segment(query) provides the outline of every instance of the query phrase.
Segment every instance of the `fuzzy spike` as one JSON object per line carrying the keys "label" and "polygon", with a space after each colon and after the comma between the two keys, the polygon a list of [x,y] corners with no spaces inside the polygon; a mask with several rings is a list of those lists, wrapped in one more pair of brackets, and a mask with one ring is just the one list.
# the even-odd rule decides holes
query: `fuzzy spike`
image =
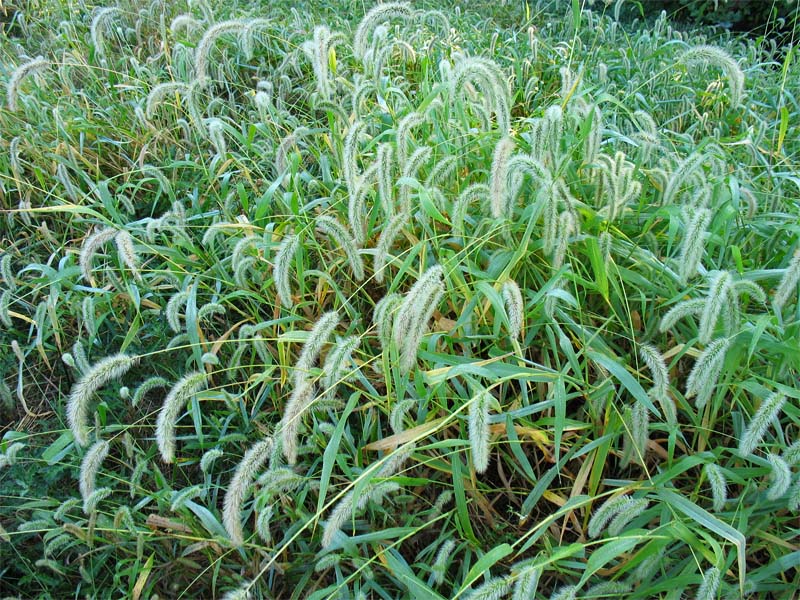
{"label": "fuzzy spike", "polygon": [[742,436],[739,445],[739,451],[740,455],[745,456],[751,455],[758,445],[762,440],[770,423],[779,415],[786,400],[786,396],[777,392],[774,392],[765,398],[749,423]]}
{"label": "fuzzy spike", "polygon": [[235,471],[225,495],[222,517],[223,523],[232,543],[236,546],[243,546],[244,540],[241,519],[241,508],[258,471],[264,464],[269,457],[273,446],[272,438],[267,438],[256,443],[248,449]]}
{"label": "fuzzy spike", "polygon": [[395,346],[401,351],[400,366],[401,372],[406,373],[410,372],[416,360],[417,349],[428,326],[428,323],[444,292],[444,285],[442,281],[443,271],[442,266],[436,265],[427,270],[414,286],[409,291],[395,316],[393,326],[393,339]]}
{"label": "fuzzy spike", "polygon": [[679,275],[684,283],[696,274],[705,250],[705,241],[708,234],[707,232],[712,216],[711,210],[701,208],[688,213],[685,218],[686,230],[679,255]]}
{"label": "fuzzy spike", "polygon": [[207,29],[195,49],[194,63],[195,69],[195,78],[201,88],[207,87],[210,83],[210,78],[207,73],[210,53],[215,43],[220,36],[230,33],[240,33],[244,27],[243,21],[239,20],[228,20],[216,23]]}
{"label": "fuzzy spike", "polygon": [[374,278],[376,282],[380,284],[384,281],[387,264],[390,251],[396,239],[408,223],[410,216],[407,212],[402,212],[392,217],[382,231],[377,244],[374,256]]}
{"label": "fuzzy spike", "polygon": [[132,367],[138,363],[139,357],[122,353],[106,357],[91,367],[72,388],[67,406],[67,418],[75,440],[79,445],[84,446],[88,443],[88,427],[87,423],[89,404],[94,393],[107,383],[122,376]]}
{"label": "fuzzy spike", "polygon": [[315,220],[315,225],[318,230],[326,234],[339,245],[345,253],[356,281],[362,281],[364,278],[364,264],[356,246],[356,242],[348,229],[333,217],[325,215],[320,215]]}
{"label": "fuzzy spike", "polygon": [[499,141],[494,150],[490,176],[489,193],[491,208],[491,213],[493,218],[511,217],[510,210],[509,199],[507,190],[508,186],[509,166],[509,160],[515,147],[514,141],[509,137],[504,137]]}
{"label": "fuzzy spike", "polygon": [[709,290],[700,319],[698,340],[704,344],[708,344],[712,338],[716,324],[723,310],[730,308],[731,300],[731,283],[732,279],[728,271],[716,271],[711,274],[710,279]]}
{"label": "fuzzy spike", "polygon": [[721,338],[710,343],[697,360],[688,378],[686,388],[686,398],[696,397],[695,404],[698,410],[702,410],[710,398],[723,366],[725,357],[731,341],[729,338]]}
{"label": "fuzzy spike", "polygon": [[785,271],[773,298],[773,302],[776,312],[780,312],[783,307],[788,301],[794,291],[796,296],[797,285],[800,280],[800,247],[794,253]]}
{"label": "fuzzy spike", "polygon": [[717,592],[720,584],[721,578],[720,570],[716,567],[712,567],[704,572],[702,582],[699,588],[696,596],[696,600],[713,600],[717,598]]}
{"label": "fuzzy spike", "polygon": [[722,511],[727,501],[727,487],[726,480],[721,468],[717,465],[713,463],[707,463],[704,467],[704,471],[708,479],[712,494],[713,504],[714,510],[718,512]]}
{"label": "fuzzy spike", "polygon": [[303,347],[300,355],[295,364],[294,383],[298,385],[307,379],[313,366],[317,359],[323,346],[328,340],[340,321],[340,317],[336,311],[324,313],[317,321],[309,334]]}
{"label": "fuzzy spike", "polygon": [[482,389],[475,395],[470,403],[468,424],[469,428],[469,435],[472,459],[476,472],[484,473],[488,467],[490,458],[490,452],[489,443],[490,439],[489,418],[489,410],[492,397],[488,390]]}
{"label": "fuzzy spike", "polygon": [[413,14],[413,10],[410,4],[406,2],[388,2],[383,4],[379,4],[374,7],[367,13],[360,22],[356,30],[353,41],[353,55],[358,60],[363,60],[367,51],[370,40],[370,36],[378,25],[392,18],[407,19]]}
{"label": "fuzzy spike", "polygon": [[24,79],[30,75],[41,71],[45,69],[50,65],[49,61],[40,56],[21,64],[12,74],[8,82],[7,89],[7,100],[8,108],[11,112],[18,110],[18,100],[20,87]]}
{"label": "fuzzy spike", "polygon": [[289,274],[292,262],[299,246],[299,237],[296,235],[287,235],[281,243],[275,256],[273,274],[273,280],[274,280],[278,297],[282,305],[288,308],[292,306],[293,302],[289,280]]}
{"label": "fuzzy spike", "polygon": [[206,385],[208,376],[205,372],[193,372],[186,375],[175,384],[167,395],[157,417],[156,432],[156,439],[163,461],[168,464],[173,462],[175,457],[175,427],[181,410],[189,399],[203,389]]}
{"label": "fuzzy spike", "polygon": [[80,492],[83,499],[83,510],[86,515],[91,513],[89,501],[95,489],[96,477],[102,463],[107,456],[109,451],[109,443],[104,440],[97,440],[87,452],[82,461],[80,471]]}
{"label": "fuzzy spike", "polygon": [[706,69],[709,65],[723,69],[727,73],[729,95],[732,108],[740,107],[744,95],[745,75],[738,63],[728,52],[719,47],[710,45],[699,45],[685,51],[677,61],[690,66],[699,65]]}

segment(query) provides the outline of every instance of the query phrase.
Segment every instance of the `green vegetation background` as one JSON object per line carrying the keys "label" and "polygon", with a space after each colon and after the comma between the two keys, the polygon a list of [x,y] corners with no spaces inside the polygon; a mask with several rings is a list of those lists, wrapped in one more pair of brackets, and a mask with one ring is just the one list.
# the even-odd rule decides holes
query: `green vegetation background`
{"label": "green vegetation background", "polygon": [[0,73],[7,90],[0,121],[0,597],[183,598],[789,598],[800,588],[797,512],[800,505],[799,311],[800,77],[795,48],[797,3],[764,4],[676,2],[674,17],[760,23],[744,38],[716,26],[692,29],[632,2],[440,3],[283,2],[243,4],[124,1],[118,5],[33,0],[5,8]]}

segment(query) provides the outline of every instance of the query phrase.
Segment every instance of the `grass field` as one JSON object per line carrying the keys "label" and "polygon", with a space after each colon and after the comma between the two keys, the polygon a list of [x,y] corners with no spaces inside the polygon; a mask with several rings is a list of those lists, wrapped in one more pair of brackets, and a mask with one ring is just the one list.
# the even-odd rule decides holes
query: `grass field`
{"label": "grass field", "polygon": [[97,6],[77,1],[32,0],[6,12],[0,69],[6,92],[0,119],[0,598],[349,598],[358,599],[794,598],[800,588],[798,526],[800,503],[800,70],[795,49],[757,34],[741,39],[718,29],[678,30],[668,16],[630,21],[636,5],[619,2],[461,3],[276,2],[240,5],[202,0]]}

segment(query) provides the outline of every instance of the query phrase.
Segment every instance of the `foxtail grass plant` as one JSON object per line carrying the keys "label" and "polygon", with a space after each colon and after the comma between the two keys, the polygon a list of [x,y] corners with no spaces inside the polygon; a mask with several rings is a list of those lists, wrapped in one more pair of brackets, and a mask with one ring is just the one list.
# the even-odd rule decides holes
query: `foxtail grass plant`
{"label": "foxtail grass plant", "polygon": [[299,8],[285,1],[234,8],[201,0],[136,5],[127,0],[96,9],[44,0],[10,9],[0,41],[6,95],[0,121],[0,423],[0,578],[9,597],[448,598],[559,598],[784,597],[797,590],[794,516],[800,505],[797,372],[799,242],[800,72],[793,51],[769,40],[773,19],[754,40],[720,29],[681,29],[666,14],[644,23],[626,3],[475,3],[465,7],[392,1],[365,7],[324,0]]}

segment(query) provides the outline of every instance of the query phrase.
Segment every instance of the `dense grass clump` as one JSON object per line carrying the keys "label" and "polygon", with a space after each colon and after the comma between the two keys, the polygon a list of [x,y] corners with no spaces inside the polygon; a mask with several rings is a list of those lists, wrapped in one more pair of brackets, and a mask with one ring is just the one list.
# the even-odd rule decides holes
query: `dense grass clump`
{"label": "dense grass clump", "polygon": [[0,348],[0,587],[3,595],[28,598],[574,598],[785,597],[799,588],[796,513],[800,504],[800,301],[800,104],[800,73],[792,49],[674,29],[665,15],[648,28],[618,22],[614,7],[574,2],[561,14],[533,4],[494,10],[436,9],[428,3],[277,3],[236,11],[199,1],[142,5],[124,1],[111,7],[41,1],[36,11],[16,11],[13,33],[0,42],[0,72],[6,86],[0,158]]}

